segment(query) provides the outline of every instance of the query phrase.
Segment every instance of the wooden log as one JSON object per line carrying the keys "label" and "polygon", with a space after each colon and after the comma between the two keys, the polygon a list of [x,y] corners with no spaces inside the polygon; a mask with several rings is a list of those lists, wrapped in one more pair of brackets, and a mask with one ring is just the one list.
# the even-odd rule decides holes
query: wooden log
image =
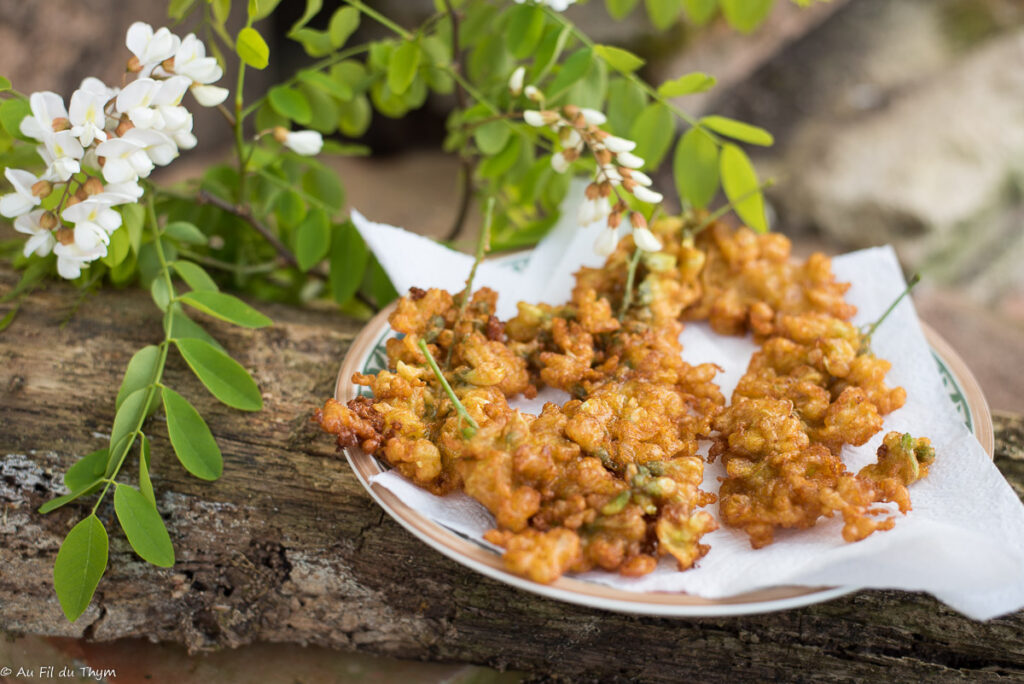
{"label": "wooden log", "polygon": [[[333,313],[261,306],[277,324],[256,332],[210,324],[217,337],[256,377],[264,393],[265,410],[247,415],[219,405],[172,355],[165,381],[191,399],[208,419],[225,456],[225,475],[214,484],[191,479],[176,462],[160,425],[152,425],[154,482],[178,555],[174,569],[157,569],[138,560],[118,532],[112,532],[110,566],[90,609],[73,625],[64,619],[50,585],[53,559],[66,530],[84,514],[82,505],[72,505],[44,517],[34,509],[61,491],[61,474],[76,457],[102,446],[114,413],[113,396],[132,351],[160,338],[159,321],[147,294],[136,291],[103,291],[86,299],[68,319],[77,295],[70,287],[54,285],[31,296],[13,324],[0,338],[0,628],[9,633],[80,636],[93,640],[139,637],[184,644],[194,652],[261,641],[301,643],[426,660],[475,663],[575,681],[720,681],[840,678],[846,680],[944,681],[969,677],[977,682],[1024,676],[1024,612],[983,623],[968,620],[925,595],[891,591],[867,591],[816,606],[769,615],[716,619],[663,619],[622,615],[559,603],[521,592],[467,570],[416,540],[383,513],[361,488],[330,440],[308,421],[310,413],[331,392],[339,363],[360,324]],[[997,463],[1019,492],[1024,492],[1024,419],[1002,414],[997,417]],[[15,281],[9,270],[0,269],[0,293]],[[112,510],[105,504],[100,513],[113,531]]]}

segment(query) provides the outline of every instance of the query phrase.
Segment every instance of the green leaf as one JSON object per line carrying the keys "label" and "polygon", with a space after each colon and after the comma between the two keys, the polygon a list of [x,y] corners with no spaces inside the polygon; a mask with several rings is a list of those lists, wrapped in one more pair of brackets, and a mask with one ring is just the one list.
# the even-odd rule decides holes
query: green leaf
{"label": "green leaf", "polygon": [[83,457],[70,466],[64,475],[64,485],[71,491],[81,490],[91,485],[104,476],[106,467],[108,452],[107,447],[92,452]]}
{"label": "green leaf", "polygon": [[766,130],[756,126],[722,116],[712,115],[701,118],[700,123],[707,128],[722,135],[744,142],[761,146],[771,146],[774,141],[773,136]]}
{"label": "green leaf", "polygon": [[168,7],[168,17],[174,19],[182,19],[197,0],[171,0],[171,1]]}
{"label": "green leaf", "polygon": [[[211,4],[213,11],[215,22],[221,26],[225,25],[230,15],[231,5],[231,0],[212,0]],[[216,45],[211,42],[211,46]]]}
{"label": "green leaf", "polygon": [[696,208],[705,208],[717,193],[719,185],[719,150],[713,139],[705,132],[696,127],[690,129],[680,140],[676,148],[673,163],[673,169],[676,187],[680,197],[688,201]]}
{"label": "green leaf", "polygon": [[217,340],[213,337],[197,323],[187,316],[181,309],[180,304],[173,304],[169,322],[167,326],[171,329],[164,331],[172,338],[176,338],[180,339],[189,338],[200,339],[222,351],[224,350]]}
{"label": "green leaf", "polygon": [[111,235],[107,253],[102,259],[103,263],[112,269],[122,263],[128,255],[130,250],[130,237],[127,230],[117,230]]}
{"label": "green leaf", "polygon": [[365,95],[360,95],[349,102],[340,102],[339,107],[339,115],[338,126],[340,131],[345,135],[354,138],[362,136],[370,125],[372,117],[372,109],[368,99]]}
{"label": "green leaf", "polygon": [[629,79],[621,77],[616,77],[611,80],[608,87],[608,99],[607,114],[610,131],[630,131],[633,123],[647,104],[647,96],[641,87]]}
{"label": "green leaf", "polygon": [[162,311],[165,311],[171,300],[171,292],[166,280],[162,277],[158,277],[153,279],[150,286],[151,295],[158,308]]}
{"label": "green leaf", "polygon": [[727,22],[736,29],[745,33],[752,32],[766,18],[772,7],[774,0],[720,0],[722,10]]}
{"label": "green leaf", "polygon": [[629,137],[638,144],[633,152],[645,160],[645,168],[652,171],[656,169],[668,151],[673,139],[675,130],[675,122],[671,111],[663,104],[658,101],[647,106],[634,121]]}
{"label": "green leaf", "polygon": [[54,567],[54,587],[63,611],[68,620],[73,622],[85,611],[106,568],[108,556],[109,544],[107,533],[98,518],[94,514],[88,516],[73,527],[63,542],[57,555]]}
{"label": "green leaf", "polygon": [[329,283],[334,300],[339,304],[344,304],[356,293],[362,280],[367,264],[368,250],[360,235],[350,221],[335,228],[331,247]]}
{"label": "green leaf", "polygon": [[0,93],[11,89],[12,85],[9,79],[5,78],[7,77],[0,76]]}
{"label": "green leaf", "polygon": [[585,76],[591,68],[593,59],[593,51],[589,48],[581,48],[568,57],[563,63],[549,86],[546,90],[553,99]]}
{"label": "green leaf", "polygon": [[117,409],[111,433],[109,454],[105,474],[110,477],[124,453],[130,446],[132,437],[135,431],[141,424],[146,414],[149,388],[143,387],[127,395]]}
{"label": "green leaf", "polygon": [[3,332],[14,320],[20,309],[21,303],[20,301],[14,305],[12,309],[7,312],[0,320],[0,332]]}
{"label": "green leaf", "polygon": [[694,72],[682,76],[676,79],[664,82],[658,89],[658,94],[665,98],[677,97],[690,94],[704,92],[712,88],[716,82],[715,78],[702,72]]}
{"label": "green leaf", "polygon": [[300,91],[284,86],[277,86],[268,91],[268,100],[277,112],[303,125],[308,125],[312,117],[312,111],[306,98]]}
{"label": "green leaf", "polygon": [[713,17],[718,5],[718,0],[682,0],[683,7],[687,16],[692,23],[698,26],[703,26]]}
{"label": "green leaf", "polygon": [[204,420],[190,403],[183,397],[172,389],[165,387],[161,391],[166,416],[169,439],[179,461],[187,471],[198,478],[211,481],[219,478],[223,471],[223,461],[221,452]]}
{"label": "green leaf", "polygon": [[681,7],[681,0],[645,0],[645,3],[648,15],[653,25],[659,30],[664,30],[670,27],[677,19],[680,13]]}
{"label": "green leaf", "polygon": [[768,231],[763,195],[760,189],[760,184],[755,170],[749,158],[741,148],[732,144],[727,144],[722,147],[720,162],[720,170],[722,186],[736,213],[749,227],[762,234]]}
{"label": "green leaf", "polygon": [[306,0],[305,11],[298,21],[291,27],[289,34],[290,34],[298,30],[307,24],[314,17],[318,14],[322,7],[322,0]]}
{"label": "green leaf", "polygon": [[160,348],[154,345],[148,345],[138,350],[132,357],[127,366],[116,400],[115,406],[119,410],[127,397],[136,391],[147,388],[156,381],[159,372]]}
{"label": "green leaf", "polygon": [[353,90],[351,86],[343,81],[332,77],[322,72],[311,70],[305,70],[298,73],[298,77],[301,82],[308,84],[340,100],[345,101],[351,100],[353,96]]}
{"label": "green leaf", "polygon": [[536,47],[543,33],[545,20],[543,10],[538,6],[530,4],[522,4],[509,9],[507,26],[503,37],[509,49],[517,59],[522,59],[532,54]]}
{"label": "green leaf", "polygon": [[474,131],[474,139],[479,150],[486,155],[494,155],[501,151],[505,146],[511,134],[511,129],[505,120],[496,120],[477,126]]}
{"label": "green leaf", "polygon": [[302,271],[307,271],[323,259],[326,255],[329,248],[330,236],[330,221],[326,213],[320,209],[311,209],[304,220],[299,226],[296,235],[294,248],[296,258]]}
{"label": "green leaf", "polygon": [[378,306],[382,308],[397,298],[398,294],[386,273],[377,260],[371,253],[364,277],[364,286],[367,292]]}
{"label": "green leaf", "polygon": [[198,227],[191,223],[184,221],[175,221],[167,224],[164,229],[164,235],[168,236],[189,244],[205,245],[208,241],[207,237],[203,233]]}
{"label": "green leaf", "polygon": [[323,57],[331,53],[333,50],[329,34],[325,31],[321,31],[308,28],[302,28],[289,33],[289,37],[301,44],[308,55],[312,57]]}
{"label": "green leaf", "polygon": [[217,399],[231,407],[248,411],[259,411],[262,407],[262,399],[258,386],[246,370],[228,355],[205,342],[197,339],[176,339],[175,343],[182,356],[198,378]]}
{"label": "green leaf", "polygon": [[387,72],[387,86],[395,95],[400,95],[406,92],[412,84],[421,60],[421,51],[418,43],[411,41],[405,41],[393,51]]}
{"label": "green leaf", "polygon": [[340,182],[337,172],[321,166],[312,166],[302,177],[302,188],[309,195],[320,200],[325,205],[334,210],[338,210],[344,205],[345,197],[344,189]]}
{"label": "green leaf", "polygon": [[142,559],[159,567],[171,567],[174,563],[174,550],[168,533],[159,512],[140,491],[130,486],[117,483],[114,494],[114,508],[119,522],[131,546]]}
{"label": "green leaf", "polygon": [[280,223],[286,226],[296,226],[306,216],[306,206],[301,197],[296,192],[289,190],[285,190],[279,194],[275,203],[275,207]]}
{"label": "green leaf", "polygon": [[0,103],[0,122],[5,130],[13,137],[23,140],[28,139],[20,133],[20,125],[25,116],[29,116],[31,112],[29,103],[25,100],[20,98],[9,99]]}
{"label": "green leaf", "polygon": [[250,15],[253,21],[258,21],[272,14],[282,0],[250,0]]}
{"label": "green leaf", "polygon": [[628,51],[618,47],[598,44],[594,46],[594,50],[609,66],[618,71],[628,74],[633,72],[640,68],[645,63],[643,59]]}
{"label": "green leaf", "polygon": [[150,470],[150,459],[151,447],[149,439],[143,434],[141,438],[139,470],[139,487],[140,491],[154,508],[156,505],[153,487],[149,472]]}
{"label": "green leaf", "polygon": [[236,40],[236,52],[245,64],[261,71],[269,65],[269,47],[258,31],[251,27],[244,27],[239,33]]}
{"label": "green leaf", "polygon": [[37,509],[37,512],[45,515],[83,496],[94,492],[101,481],[97,480],[78,490],[73,491],[68,494],[57,497],[46,502]]}
{"label": "green leaf", "polygon": [[634,8],[639,0],[605,0],[606,8],[610,16],[617,20],[621,20],[627,16]]}
{"label": "green leaf", "polygon": [[534,64],[530,72],[529,81],[535,83],[540,82],[557,62],[561,55],[571,35],[571,29],[567,25],[559,30],[548,31],[536,51],[534,59]]}
{"label": "green leaf", "polygon": [[358,10],[352,7],[340,7],[332,16],[328,28],[328,32],[333,49],[341,48],[359,26],[360,18],[360,14]]}
{"label": "green leaf", "polygon": [[225,321],[247,328],[259,328],[272,325],[272,320],[233,295],[215,291],[203,290],[195,290],[184,294],[179,297],[180,301],[198,310]]}
{"label": "green leaf", "polygon": [[187,261],[175,261],[172,265],[174,269],[190,288],[194,291],[202,290],[215,291],[219,289],[216,284],[206,271],[200,265]]}
{"label": "green leaf", "polygon": [[122,228],[127,233],[132,251],[137,255],[140,251],[145,209],[139,204],[128,204],[119,207],[122,215]]}

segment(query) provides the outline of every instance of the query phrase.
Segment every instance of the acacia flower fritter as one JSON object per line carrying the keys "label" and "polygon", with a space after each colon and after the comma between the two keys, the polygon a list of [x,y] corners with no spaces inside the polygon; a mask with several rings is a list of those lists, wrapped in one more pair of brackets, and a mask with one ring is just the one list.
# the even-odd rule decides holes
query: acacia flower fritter
{"label": "acacia flower fritter", "polygon": [[586,198],[580,206],[578,220],[584,227],[603,220],[607,229],[601,232],[594,244],[594,251],[603,256],[610,254],[617,243],[618,229],[624,217],[629,217],[633,230],[634,245],[642,251],[659,251],[662,245],[649,229],[643,215],[630,208],[623,193],[632,194],[637,200],[650,204],[659,204],[664,196],[648,187],[652,184],[651,178],[637,169],[644,165],[644,160],[632,152],[636,147],[636,142],[613,135],[600,128],[608,119],[598,110],[567,105],[555,110],[525,110],[522,117],[528,125],[540,128],[547,127],[556,133],[560,148],[551,155],[550,164],[555,173],[565,173],[586,150],[596,163],[593,181],[586,188]]}
{"label": "acacia flower fritter", "polygon": [[[192,114],[181,100],[190,89],[199,105],[214,106],[225,100],[228,90],[211,85],[223,76],[223,70],[193,33],[181,39],[166,28],[153,29],[150,25],[137,21],[127,31],[126,44],[133,54],[127,69],[138,76],[120,89],[111,88],[95,77],[86,78],[72,95],[68,108],[60,95],[52,92],[33,93],[29,99],[30,113],[20,122],[20,132],[40,143],[36,149],[47,169],[38,177],[23,169],[5,169],[5,175],[15,191],[0,197],[0,215],[14,219],[15,230],[29,236],[24,248],[25,256],[56,254],[58,274],[66,278],[78,278],[84,266],[106,254],[111,235],[122,225],[122,215],[113,207],[138,201],[144,192],[138,181],[148,176],[155,167],[170,164],[182,150],[196,146]],[[299,133],[293,144],[305,150],[323,144]],[[56,192],[59,199],[50,211],[39,208],[45,198]]]}

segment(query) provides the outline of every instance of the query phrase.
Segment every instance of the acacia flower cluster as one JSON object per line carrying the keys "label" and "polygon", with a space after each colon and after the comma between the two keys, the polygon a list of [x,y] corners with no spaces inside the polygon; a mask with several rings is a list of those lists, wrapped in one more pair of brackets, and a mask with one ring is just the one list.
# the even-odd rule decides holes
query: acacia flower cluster
{"label": "acacia flower cluster", "polygon": [[[643,251],[659,251],[662,245],[648,227],[644,214],[630,209],[623,192],[642,202],[658,205],[664,196],[651,189],[652,179],[640,170],[645,161],[633,153],[637,143],[614,135],[600,128],[607,120],[602,111],[566,105],[557,109],[526,110],[522,115],[527,124],[537,127],[547,127],[556,132],[561,149],[552,154],[551,165],[557,173],[564,173],[587,150],[596,162],[595,176],[586,189],[586,199],[580,207],[579,222],[584,226],[603,221],[606,227],[594,243],[595,252],[603,256],[611,255],[618,242],[618,230],[624,218],[628,217],[636,246]],[[510,78],[509,87],[513,95],[518,90],[534,101],[543,102],[543,95],[532,86],[522,87],[523,74],[517,69]]]}
{"label": "acacia flower cluster", "polygon": [[20,133],[40,143],[36,150],[47,167],[39,177],[27,170],[8,168],[3,172],[15,191],[0,198],[0,215],[14,219],[14,229],[29,236],[23,253],[44,256],[52,251],[57,257],[57,272],[66,279],[78,278],[84,265],[106,255],[110,237],[123,221],[115,206],[137,202],[144,192],[138,180],[149,176],[155,166],[164,166],[198,142],[192,132],[193,116],[181,101],[188,90],[201,106],[218,106],[227,96],[228,90],[214,85],[224,73],[214,57],[207,57],[205,45],[192,33],[182,39],[163,27],[155,31],[150,25],[137,21],[128,30],[125,43],[132,53],[125,71],[136,78],[116,89],[95,78],[87,77],[72,95],[67,108],[61,96],[52,92],[35,92],[29,98],[31,113],[20,122]]}

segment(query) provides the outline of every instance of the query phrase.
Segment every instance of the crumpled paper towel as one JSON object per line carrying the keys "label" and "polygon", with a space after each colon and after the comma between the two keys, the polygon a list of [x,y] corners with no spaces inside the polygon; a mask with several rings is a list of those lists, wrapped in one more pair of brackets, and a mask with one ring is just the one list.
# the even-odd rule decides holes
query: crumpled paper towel
{"label": "crumpled paper towel", "polygon": [[[843,458],[852,472],[875,460],[874,454],[886,431],[899,430],[929,437],[938,455],[927,478],[911,486],[912,512],[897,519],[895,528],[850,545],[841,539],[841,519],[823,519],[809,530],[777,530],[775,544],[753,551],[744,532],[724,527],[702,538],[712,549],[691,571],[677,572],[673,559],[664,557],[655,572],[637,579],[604,572],[583,573],[578,578],[633,591],[682,591],[710,598],[720,598],[760,588],[783,585],[871,587],[926,591],[973,619],[986,619],[1024,607],[1024,507],[958,414],[944,386],[909,297],[904,299],[873,336],[873,351],[894,363],[886,383],[903,386],[909,395],[905,406],[886,417],[884,428],[865,446],[844,448]],[[590,250],[597,228],[581,229],[575,223],[575,211],[569,210],[550,234],[530,253],[487,260],[480,267],[473,287],[489,286],[499,292],[498,315],[503,319],[514,315],[517,301],[560,303],[569,299],[574,273],[580,265],[598,266],[604,261]],[[462,290],[473,258],[401,229],[374,223],[355,211],[351,214],[357,228],[401,294],[413,286]],[[885,246],[836,257],[832,262],[838,280],[853,283],[846,298],[858,308],[856,324],[874,321],[906,286],[894,252]],[[479,540],[494,522],[484,507],[463,493],[439,498],[413,485],[392,470],[373,478],[433,521]],[[706,324],[688,323],[682,336],[683,356],[690,363],[714,362],[726,370],[716,378],[728,398],[756,348],[751,339],[718,336]],[[545,400],[564,402],[568,395],[548,388],[536,400],[512,402],[522,410],[537,412]],[[716,492],[721,463],[706,466],[704,488]],[[564,206],[574,207],[583,197],[576,186]],[[717,515],[717,504],[708,508]]]}

